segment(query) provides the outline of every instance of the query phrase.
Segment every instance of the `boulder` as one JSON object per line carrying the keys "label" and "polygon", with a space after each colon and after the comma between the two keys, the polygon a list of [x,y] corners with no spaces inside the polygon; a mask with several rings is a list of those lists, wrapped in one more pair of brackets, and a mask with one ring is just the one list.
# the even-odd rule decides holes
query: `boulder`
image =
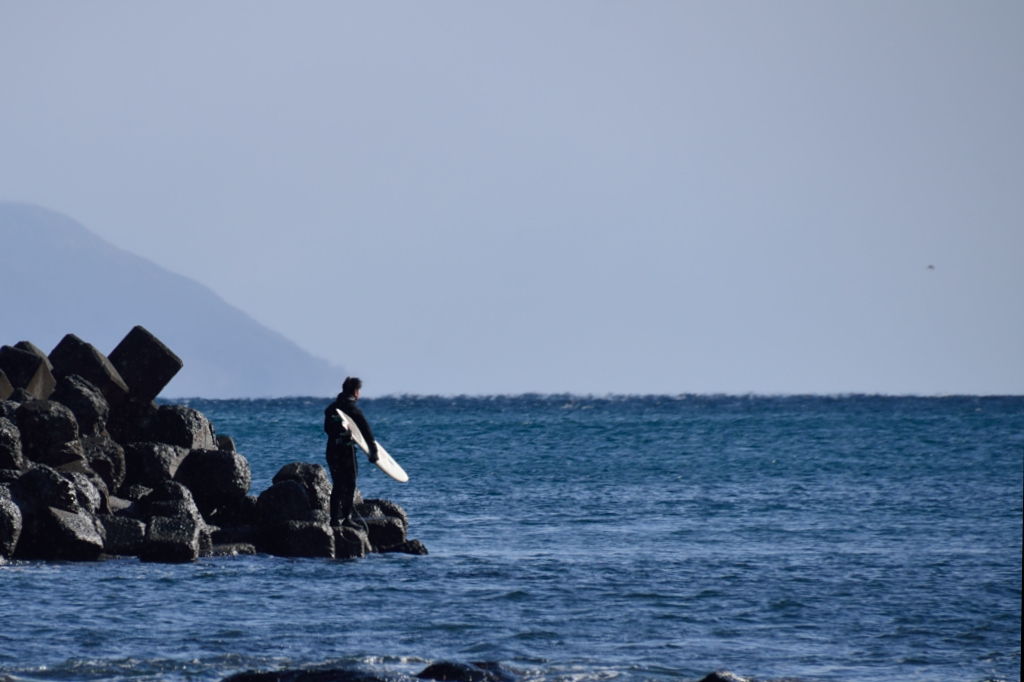
{"label": "boulder", "polygon": [[408,540],[400,544],[391,546],[378,551],[380,553],[400,553],[414,555],[428,555],[428,551],[421,541],[417,539]]}
{"label": "boulder", "polygon": [[121,487],[136,485],[154,488],[163,482],[173,479],[181,462],[189,455],[189,449],[159,442],[128,443],[124,448],[125,468],[124,480]]}
{"label": "boulder", "polygon": [[254,495],[247,495],[236,503],[217,508],[205,517],[208,523],[221,527],[247,526],[256,524],[256,507],[258,498]]}
{"label": "boulder", "polygon": [[2,369],[0,369],[0,401],[6,401],[13,393],[15,389],[10,380]]}
{"label": "boulder", "polygon": [[501,679],[489,671],[474,664],[442,661],[432,664],[416,675],[417,678],[450,682],[497,682]]}
{"label": "boulder", "polygon": [[125,458],[124,449],[116,442],[107,436],[94,436],[81,438],[85,460],[89,467],[101,477],[110,493],[118,491],[124,482],[125,474]]}
{"label": "boulder", "polygon": [[152,419],[147,440],[170,444],[192,450],[216,450],[217,446],[213,426],[205,416],[197,410],[181,405],[164,405],[159,407]]}
{"label": "boulder", "polygon": [[143,401],[130,396],[122,403],[110,406],[110,412],[106,427],[108,432],[113,439],[120,444],[153,440],[148,436],[159,407],[151,401]]}
{"label": "boulder", "polygon": [[376,498],[370,498],[356,505],[355,509],[359,514],[365,518],[384,516],[400,519],[404,527],[408,530],[408,516],[406,511],[399,505],[389,500]]}
{"label": "boulder", "polygon": [[332,485],[326,470],[321,465],[303,462],[293,462],[282,467],[273,479],[273,483],[289,480],[297,481],[305,488],[310,501],[310,505],[313,510],[325,512],[329,521]]}
{"label": "boulder", "polygon": [[67,334],[49,354],[49,359],[53,366],[55,376],[60,377],[76,374],[87,380],[99,389],[111,405],[122,403],[129,394],[128,386],[106,356],[94,347],[73,334]]}
{"label": "boulder", "polygon": [[376,517],[363,520],[366,524],[369,541],[375,552],[384,552],[389,548],[404,543],[406,539],[406,531],[405,526],[400,519],[392,517]]}
{"label": "boulder", "polygon": [[14,503],[10,490],[9,484],[0,484],[0,559],[8,559],[13,556],[22,530],[22,516],[20,508]]}
{"label": "boulder", "polygon": [[361,558],[373,551],[365,531],[345,526],[333,526],[335,545],[335,557],[339,559],[356,558]]}
{"label": "boulder", "polygon": [[[22,389],[34,398],[42,400],[49,397],[56,385],[56,381],[46,361],[32,352],[9,346],[2,346],[0,350],[0,368],[5,374],[12,387],[16,389]],[[15,393],[11,393],[3,399],[11,398]]]}
{"label": "boulder", "polygon": [[227,556],[256,555],[258,551],[255,545],[247,543],[229,543],[227,544],[213,544],[212,549],[211,556]]}
{"label": "boulder", "polygon": [[217,434],[216,437],[217,449],[232,452],[236,452],[236,447],[233,438],[229,436],[221,434]]}
{"label": "boulder", "polygon": [[749,680],[739,676],[727,670],[721,670],[710,673],[700,680],[700,682],[749,682]]}
{"label": "boulder", "polygon": [[53,507],[45,507],[32,514],[24,514],[24,524],[21,537],[16,548],[15,556],[19,559],[89,561],[97,559],[104,549],[104,542],[101,533],[102,527],[94,517],[83,510],[75,512]]}
{"label": "boulder", "polygon": [[100,482],[102,488],[96,485],[86,473],[80,472],[66,472],[60,471],[61,475],[71,481],[76,491],[76,498],[80,508],[92,515],[108,512],[107,499],[108,494],[105,486]]}
{"label": "boulder", "polygon": [[295,480],[284,480],[274,484],[262,492],[257,499],[256,512],[257,521],[260,525],[269,526],[276,526],[289,521],[313,521],[313,511],[306,488],[299,482]]}
{"label": "boulder", "polygon": [[49,399],[59,403],[69,408],[76,418],[80,436],[98,436],[106,434],[106,426],[109,415],[109,405],[102,393],[98,388],[80,376],[72,374],[61,378]]}
{"label": "boulder", "polygon": [[72,411],[59,403],[47,400],[34,400],[22,403],[16,412],[17,424],[21,438],[23,455],[31,461],[53,466],[57,466],[78,460],[84,460],[84,454],[79,437],[77,422]]}
{"label": "boulder", "polygon": [[181,462],[173,478],[187,487],[192,493],[200,510],[205,517],[217,509],[238,504],[248,493],[251,482],[251,474],[249,465],[246,459],[238,453],[220,450],[191,450]]}
{"label": "boulder", "polygon": [[188,516],[177,515],[173,516],[153,516],[147,525],[145,537],[138,555],[142,561],[168,563],[185,563],[193,561],[200,555],[200,523]]}
{"label": "boulder", "polygon": [[278,556],[316,558],[335,558],[334,532],[329,525],[310,521],[288,521],[271,529],[271,552]]}
{"label": "boulder", "polygon": [[53,371],[53,367],[48,358],[46,353],[29,341],[24,340],[14,344],[14,348],[32,353],[43,360],[51,372]]}
{"label": "boulder", "polygon": [[174,481],[164,481],[144,497],[133,504],[125,513],[130,517],[146,520],[158,516],[186,516],[192,519],[202,526],[203,520],[192,494],[186,487]]}
{"label": "boulder", "polygon": [[0,469],[12,469],[21,470],[27,467],[22,451],[20,432],[17,426],[8,419],[0,415]]}
{"label": "boulder", "polygon": [[154,400],[183,366],[183,362],[158,339],[142,326],[135,326],[109,355],[109,360],[126,383],[132,395],[143,400]]}
{"label": "boulder", "polygon": [[212,531],[212,540],[215,545],[249,544],[257,548],[257,551],[266,551],[269,545],[269,534],[265,526],[241,525],[236,527],[217,528]]}
{"label": "boulder", "polygon": [[36,464],[22,474],[10,487],[12,497],[24,514],[29,515],[45,507],[51,507],[77,514],[81,509],[78,500],[78,494],[74,484],[67,478],[49,466]]}
{"label": "boulder", "polygon": [[20,403],[12,400],[0,400],[0,417],[7,419],[13,423],[16,423],[16,411],[19,406],[20,408]]}
{"label": "boulder", "polygon": [[145,539],[146,531],[146,524],[139,520],[123,516],[107,515],[101,515],[97,517],[105,529],[105,540],[104,553],[115,555],[137,556],[141,550]]}

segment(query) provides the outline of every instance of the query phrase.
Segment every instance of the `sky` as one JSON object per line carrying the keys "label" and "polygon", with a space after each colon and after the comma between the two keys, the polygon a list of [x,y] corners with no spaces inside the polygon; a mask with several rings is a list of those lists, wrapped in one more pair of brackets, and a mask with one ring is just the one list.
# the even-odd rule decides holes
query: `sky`
{"label": "sky", "polygon": [[204,284],[264,324],[364,380],[364,394],[661,393],[753,393],[1022,394],[1024,385],[1024,2],[558,2],[16,2],[0,0],[0,199],[34,203],[70,216],[113,244]]}

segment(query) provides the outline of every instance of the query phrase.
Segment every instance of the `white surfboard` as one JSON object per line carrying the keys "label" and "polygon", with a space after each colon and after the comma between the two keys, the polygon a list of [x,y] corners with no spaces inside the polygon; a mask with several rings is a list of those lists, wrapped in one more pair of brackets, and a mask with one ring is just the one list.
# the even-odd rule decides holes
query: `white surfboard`
{"label": "white surfboard", "polygon": [[[375,441],[377,446],[378,461],[374,464],[387,475],[400,482],[406,482],[410,479],[404,470],[387,452],[379,441]],[[344,428],[348,430],[356,444],[365,454],[370,452],[365,438],[353,420],[341,410],[336,408],[336,411],[340,416]]]}

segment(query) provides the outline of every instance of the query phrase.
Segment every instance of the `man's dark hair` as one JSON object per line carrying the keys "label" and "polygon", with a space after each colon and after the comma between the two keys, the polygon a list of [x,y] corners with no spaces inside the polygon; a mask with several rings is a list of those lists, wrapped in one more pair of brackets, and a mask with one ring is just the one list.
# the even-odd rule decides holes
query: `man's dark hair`
{"label": "man's dark hair", "polygon": [[342,388],[342,393],[348,395],[354,395],[355,391],[360,390],[362,386],[362,382],[359,378],[353,377],[347,377],[344,382]]}

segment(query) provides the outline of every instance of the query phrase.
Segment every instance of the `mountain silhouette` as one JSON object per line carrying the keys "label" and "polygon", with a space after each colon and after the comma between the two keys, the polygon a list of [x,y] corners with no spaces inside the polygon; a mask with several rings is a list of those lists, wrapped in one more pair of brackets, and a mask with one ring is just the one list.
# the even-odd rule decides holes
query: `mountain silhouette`
{"label": "mountain silhouette", "polygon": [[0,344],[12,345],[26,339],[48,353],[68,333],[73,333],[108,354],[135,325],[142,325],[160,339],[184,361],[184,367],[161,394],[165,397],[229,398],[332,395],[339,391],[345,371],[313,355],[226,302],[203,284],[164,269],[150,261],[113,246],[67,216],[30,204],[0,202]]}

